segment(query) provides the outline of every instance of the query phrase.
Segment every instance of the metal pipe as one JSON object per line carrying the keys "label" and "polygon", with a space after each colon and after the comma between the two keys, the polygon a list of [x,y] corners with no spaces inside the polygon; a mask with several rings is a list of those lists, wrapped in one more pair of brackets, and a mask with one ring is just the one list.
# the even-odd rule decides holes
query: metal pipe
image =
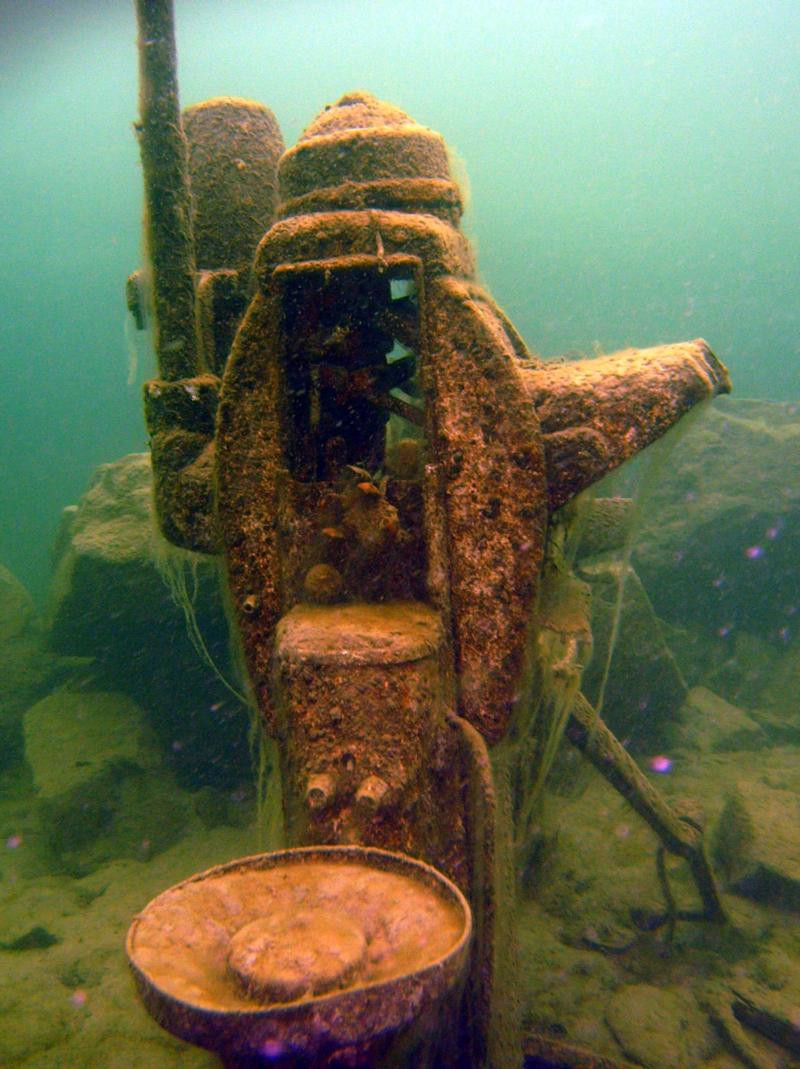
{"label": "metal pipe", "polygon": [[178,92],[173,0],[136,0],[140,85],[140,118],[136,126],[144,174],[145,200],[144,230],[151,271],[156,353],[162,378],[172,380],[189,377],[199,372],[195,303],[195,255],[192,222],[192,204],[188,173],[188,152],[181,119]]}

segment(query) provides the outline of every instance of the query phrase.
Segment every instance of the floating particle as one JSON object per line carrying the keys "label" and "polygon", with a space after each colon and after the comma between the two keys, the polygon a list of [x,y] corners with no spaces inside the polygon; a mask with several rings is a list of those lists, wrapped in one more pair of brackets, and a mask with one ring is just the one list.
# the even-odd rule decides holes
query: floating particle
{"label": "floating particle", "polygon": [[780,534],[780,529],[776,526],[772,526],[767,528],[765,532],[765,537],[769,540],[774,540],[778,538]]}
{"label": "floating particle", "polygon": [[750,560],[756,560],[762,558],[765,552],[763,547],[759,545],[753,545],[745,548],[745,556]]}
{"label": "floating particle", "polygon": [[628,838],[631,832],[630,825],[626,824],[619,824],[614,830],[617,837],[624,840]]}
{"label": "floating particle", "polygon": [[13,850],[19,848],[23,842],[23,838],[21,834],[13,834],[8,836],[5,844],[7,849]]}
{"label": "floating particle", "polygon": [[183,748],[184,745],[182,741],[178,739],[174,739],[171,745],[173,752],[180,752]]}
{"label": "floating particle", "polygon": [[778,636],[782,641],[787,643],[790,642],[792,635],[791,628],[784,626],[778,630]]}
{"label": "floating particle", "polygon": [[649,762],[649,767],[652,772],[659,774],[666,774],[670,773],[673,767],[673,760],[664,754],[652,757]]}
{"label": "floating particle", "polygon": [[74,1007],[82,1007],[86,1004],[88,997],[87,992],[83,989],[79,988],[72,992],[70,997],[70,1001]]}
{"label": "floating particle", "polygon": [[731,625],[724,625],[717,629],[718,636],[722,638],[728,637],[731,633],[733,629]]}

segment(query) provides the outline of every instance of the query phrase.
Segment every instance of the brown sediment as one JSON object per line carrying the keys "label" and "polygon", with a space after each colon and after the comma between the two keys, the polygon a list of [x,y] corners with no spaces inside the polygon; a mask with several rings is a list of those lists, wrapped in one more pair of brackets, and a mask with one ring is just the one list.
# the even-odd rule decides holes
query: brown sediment
{"label": "brown sediment", "polygon": [[219,378],[209,374],[181,380],[152,380],[144,386],[145,413],[152,454],[156,512],[162,532],[169,541],[183,548],[204,552],[217,552],[217,531],[213,519],[213,479],[215,459],[214,428],[219,392]]}
{"label": "brown sediment", "polygon": [[[415,882],[413,866],[406,875],[370,865],[370,852],[364,850],[365,862],[360,862],[358,850],[348,850],[346,863],[336,857],[336,847],[297,855],[265,855],[265,860],[249,859],[222,866],[163,893],[143,910],[133,927],[130,940],[131,959],[161,991],[206,1010],[246,1010],[324,994],[327,990],[383,982],[437,962],[464,941],[467,919],[456,898],[440,896],[429,882]],[[360,935],[342,955],[352,966],[352,976],[324,977],[325,967],[311,954],[306,974],[299,959],[286,966],[296,978],[281,977],[283,952],[274,945],[291,926],[303,927],[314,951],[330,946],[329,929],[341,925],[349,933],[354,927]],[[245,946],[257,947],[268,934],[271,938],[271,961],[262,962],[264,992],[246,992],[230,971],[231,955],[239,970],[247,968]]]}
{"label": "brown sediment", "polygon": [[[445,709],[438,674],[442,635],[441,621],[426,605],[408,602],[388,602],[380,604],[356,603],[328,606],[298,605],[285,616],[278,627],[274,661],[273,691],[277,704],[276,733],[287,740],[282,762],[285,792],[285,812],[289,842],[347,842],[355,835],[359,841],[430,857],[429,824],[443,813],[444,798],[434,802],[425,778],[443,743]],[[312,787],[323,775],[329,784],[323,804],[313,800]],[[376,792],[377,780],[386,787]]]}
{"label": "brown sediment", "polygon": [[228,971],[247,998],[266,1003],[289,1002],[300,998],[320,995],[350,986],[364,977],[367,965],[367,937],[361,917],[354,921],[348,911],[306,907],[304,894],[301,900],[271,908],[268,915],[259,917],[240,928],[231,936],[227,961]]}

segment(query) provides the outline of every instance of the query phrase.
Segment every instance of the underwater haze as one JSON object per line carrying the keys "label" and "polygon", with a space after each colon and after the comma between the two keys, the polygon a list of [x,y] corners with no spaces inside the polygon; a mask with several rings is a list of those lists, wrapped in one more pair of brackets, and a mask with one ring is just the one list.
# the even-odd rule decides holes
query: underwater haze
{"label": "underwater haze", "polygon": [[[800,399],[800,7],[794,2],[652,0],[485,3],[481,0],[367,0],[272,2],[179,0],[176,11],[182,105],[222,94],[256,98],[272,107],[290,145],[326,103],[355,88],[366,89],[442,133],[464,162],[471,192],[468,228],[477,245],[483,278],[534,349],[545,356],[704,337],[731,371],[737,397]],[[145,446],[139,383],[154,371],[153,360],[125,324],[124,279],[140,262],[141,173],[131,124],[137,115],[135,21],[132,6],[113,0],[6,2],[2,6],[3,65],[0,74],[0,140],[3,163],[0,287],[3,391],[0,559],[41,599],[46,589],[50,548],[61,508],[79,499],[95,466]],[[131,343],[140,349],[137,368],[132,368]]]}

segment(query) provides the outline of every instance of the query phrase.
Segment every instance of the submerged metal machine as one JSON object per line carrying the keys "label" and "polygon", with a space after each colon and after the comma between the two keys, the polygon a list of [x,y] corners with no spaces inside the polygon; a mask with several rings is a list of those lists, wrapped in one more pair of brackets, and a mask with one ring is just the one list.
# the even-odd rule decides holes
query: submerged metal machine
{"label": "submerged metal machine", "polygon": [[[593,360],[549,363],[536,359],[476,276],[473,252],[459,228],[462,200],[442,137],[366,93],[350,93],[325,110],[286,152],[272,114],[260,105],[224,97],[179,113],[170,4],[139,0],[141,75],[140,143],[144,165],[147,246],[160,377],[144,388],[159,523],[173,544],[224,558],[232,614],[256,705],[279,751],[285,845],[296,849],[222,866],[158,897],[130,930],[129,953],[147,1005],[166,1028],[221,1053],[227,1064],[517,1066],[522,1057],[513,979],[511,801],[522,745],[560,707],[569,736],[657,831],[667,849],[688,859],[708,920],[725,916],[698,826],[670,810],[578,691],[590,642],[585,593],[559,561],[555,514],[591,484],[654,441],[698,402],[729,389],[727,372],[703,341],[618,353]],[[426,960],[398,950],[395,971],[381,969],[387,943],[427,923],[451,932]],[[166,939],[189,902],[215,924],[190,964],[177,964],[195,926]],[[387,873],[408,888],[373,890]],[[128,298],[137,311],[141,288],[132,282]]]}

